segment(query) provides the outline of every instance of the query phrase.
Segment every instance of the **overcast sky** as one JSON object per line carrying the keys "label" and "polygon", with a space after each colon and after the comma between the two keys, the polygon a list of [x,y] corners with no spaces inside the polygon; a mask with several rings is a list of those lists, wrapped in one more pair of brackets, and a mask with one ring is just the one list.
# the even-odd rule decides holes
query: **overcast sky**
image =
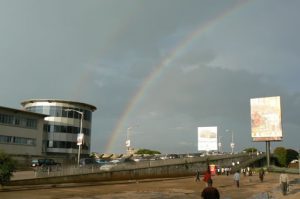
{"label": "overcast sky", "polygon": [[46,0],[0,0],[0,88],[1,92],[0,105],[15,108],[21,108],[20,102],[24,100],[46,98],[78,101],[91,104],[99,108],[93,114],[92,137],[92,151],[101,152],[124,153],[127,129],[131,126],[130,137],[132,146],[136,148],[146,148],[160,151],[164,153],[188,153],[197,152],[197,126],[217,126],[224,151],[231,151],[229,146],[231,135],[226,129],[234,132],[235,151],[254,146],[264,151],[265,143],[252,142],[250,123],[250,98],[270,96],[281,96],[282,108],[283,142],[271,143],[272,150],[278,146],[297,149],[299,145],[300,134],[300,38],[300,1],[294,0],[283,1],[269,0],[262,1],[160,0]]}

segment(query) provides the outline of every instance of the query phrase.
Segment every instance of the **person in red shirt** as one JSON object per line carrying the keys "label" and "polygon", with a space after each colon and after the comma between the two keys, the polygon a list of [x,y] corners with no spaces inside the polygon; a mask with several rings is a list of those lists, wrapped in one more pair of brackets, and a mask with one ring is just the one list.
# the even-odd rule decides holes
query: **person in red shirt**
{"label": "person in red shirt", "polygon": [[201,197],[204,199],[220,199],[220,195],[218,190],[216,189],[218,188],[213,187],[212,184],[212,179],[209,179],[207,183],[208,183],[208,187],[204,188],[204,190],[202,192]]}
{"label": "person in red shirt", "polygon": [[207,170],[204,174],[203,180],[206,184],[206,187],[208,187],[208,180],[211,180],[211,173],[209,169],[207,169]]}

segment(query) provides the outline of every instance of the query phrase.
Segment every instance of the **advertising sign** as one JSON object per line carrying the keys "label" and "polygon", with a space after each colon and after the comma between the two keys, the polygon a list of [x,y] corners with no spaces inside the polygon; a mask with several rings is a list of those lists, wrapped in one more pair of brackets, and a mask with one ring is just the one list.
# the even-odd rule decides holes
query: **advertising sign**
{"label": "advertising sign", "polygon": [[217,143],[217,127],[198,127],[198,151],[205,151],[218,150]]}
{"label": "advertising sign", "polygon": [[282,140],[282,135],[281,112],[281,108],[280,97],[278,96],[274,96],[276,97],[272,97],[256,98],[250,99],[251,113],[251,135],[253,139],[253,141],[277,141]]}
{"label": "advertising sign", "polygon": [[85,134],[78,134],[77,137],[77,145],[82,145],[83,141],[83,135]]}
{"label": "advertising sign", "polygon": [[126,147],[130,147],[130,140],[126,140]]}

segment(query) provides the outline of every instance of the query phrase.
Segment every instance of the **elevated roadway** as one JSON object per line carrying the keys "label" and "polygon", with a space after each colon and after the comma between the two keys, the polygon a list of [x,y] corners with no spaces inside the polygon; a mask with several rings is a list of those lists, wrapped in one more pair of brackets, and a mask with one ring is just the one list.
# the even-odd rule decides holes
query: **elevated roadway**
{"label": "elevated roadway", "polygon": [[126,163],[118,164],[109,171],[102,171],[98,168],[94,168],[91,170],[85,170],[82,168],[64,168],[58,171],[45,172],[39,173],[34,173],[31,178],[23,179],[16,177],[8,184],[12,186],[21,185],[32,185],[51,184],[72,183],[95,182],[126,180],[134,180],[147,179],[162,178],[183,177],[195,175],[196,169],[203,173],[206,171],[208,163],[218,165],[223,168],[227,167],[231,168],[233,172],[238,169],[253,165],[262,166],[265,161],[265,155],[252,156],[248,154],[236,154],[234,155],[218,155],[201,157],[185,158],[171,159],[150,161],[145,161],[134,163]]}

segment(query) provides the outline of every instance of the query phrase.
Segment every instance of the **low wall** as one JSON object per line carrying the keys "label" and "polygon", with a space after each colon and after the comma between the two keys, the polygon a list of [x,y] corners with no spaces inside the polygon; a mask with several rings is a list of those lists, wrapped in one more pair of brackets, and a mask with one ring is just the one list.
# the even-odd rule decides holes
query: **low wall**
{"label": "low wall", "polygon": [[[37,178],[22,180],[17,180],[11,181],[8,185],[14,186],[19,185],[33,185],[50,184],[71,183],[103,181],[126,180],[131,180],[144,179],[155,178],[176,177],[191,176],[195,175],[196,169],[203,173],[207,170],[207,162],[225,167],[231,167],[233,161],[245,162],[247,159],[249,162],[249,155],[235,155],[233,156],[223,156],[201,157],[192,158],[176,159],[163,160],[151,161],[146,161],[133,164],[120,164],[115,167],[113,171],[97,171],[93,173],[89,173],[76,175],[70,175],[47,177]],[[239,166],[234,168],[239,169]],[[254,159],[251,160],[255,161]]]}

